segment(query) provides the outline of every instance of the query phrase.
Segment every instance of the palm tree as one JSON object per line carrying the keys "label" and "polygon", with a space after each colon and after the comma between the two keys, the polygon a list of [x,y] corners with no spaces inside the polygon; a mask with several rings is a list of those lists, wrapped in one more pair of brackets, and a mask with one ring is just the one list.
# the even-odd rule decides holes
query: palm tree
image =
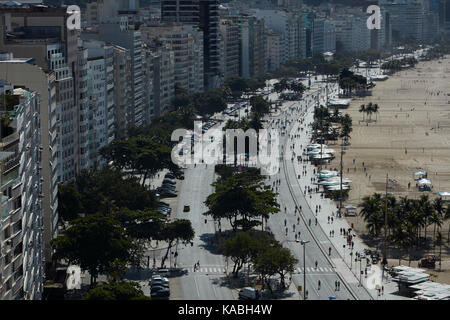
{"label": "palm tree", "polygon": [[376,115],[376,123],[377,121],[377,115],[379,111],[379,107],[378,104],[374,104],[373,107],[373,111]]}
{"label": "palm tree", "polygon": [[435,242],[435,246],[437,244],[439,247],[439,268],[441,271],[441,262],[442,246],[442,233],[439,231],[438,231]]}
{"label": "palm tree", "polygon": [[[448,220],[450,220],[450,205],[448,205],[446,210],[445,213],[444,219],[447,221]],[[449,225],[448,232],[448,236],[447,240],[449,244],[450,242],[450,222]]]}
{"label": "palm tree", "polygon": [[366,111],[366,107],[363,103],[360,107],[359,112],[363,114],[363,121],[365,120],[365,116],[364,118]]}
{"label": "palm tree", "polygon": [[371,123],[371,115],[373,112],[373,105],[371,101],[366,108],[366,112],[369,116],[369,120]]}
{"label": "palm tree", "polygon": [[432,224],[431,219],[433,215],[434,211],[434,209],[428,195],[422,195],[418,201],[419,201],[419,207],[420,213],[423,219],[424,233],[425,243],[427,240],[427,227]]}
{"label": "palm tree", "polygon": [[444,203],[442,200],[442,198],[438,197],[439,198],[435,198],[432,204],[434,212],[431,218],[432,223],[434,223],[433,238],[435,238],[436,232],[436,227],[441,227],[443,222],[444,216]]}

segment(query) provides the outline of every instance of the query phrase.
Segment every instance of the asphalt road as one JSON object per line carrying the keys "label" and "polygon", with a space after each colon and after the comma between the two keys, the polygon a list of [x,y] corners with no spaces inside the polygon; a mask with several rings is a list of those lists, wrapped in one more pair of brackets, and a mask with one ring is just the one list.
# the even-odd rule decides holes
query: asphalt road
{"label": "asphalt road", "polygon": [[[304,270],[303,249],[300,243],[296,243],[294,234],[300,232],[300,239],[308,241],[305,252],[306,278],[306,286],[309,300],[326,300],[330,296],[334,296],[338,299],[355,299],[355,295],[362,299],[368,299],[369,295],[354,284],[344,284],[346,270],[342,267],[340,255],[333,249],[329,258],[327,248],[332,245],[322,229],[315,227],[314,221],[309,229],[305,222],[311,217],[315,216],[307,204],[302,191],[296,180],[292,179],[296,175],[290,158],[282,162],[280,173],[270,177],[266,183],[270,184],[276,179],[281,179],[278,189],[281,212],[271,216],[268,222],[269,227],[277,239],[294,254],[299,261],[295,271],[292,275],[292,280],[296,286],[301,285],[304,291],[303,274]],[[214,166],[202,164],[185,169],[185,179],[182,183],[179,190],[178,203],[174,218],[186,218],[190,220],[196,233],[193,246],[179,246],[178,255],[179,266],[190,268],[188,275],[175,279],[177,292],[171,295],[176,299],[215,300],[236,299],[238,295],[225,285],[226,275],[220,272],[225,266],[225,260],[223,256],[211,251],[210,240],[214,238],[217,227],[209,217],[205,224],[205,218],[202,214],[206,209],[204,202],[209,194],[213,192]],[[313,95],[310,99],[306,99],[301,102],[285,102],[282,111],[293,105],[302,107],[305,112],[307,106],[310,113],[317,102],[317,98]],[[294,213],[295,204],[294,199],[302,208],[303,219],[297,224],[298,213]],[[322,83],[314,86],[321,88],[321,99],[320,103],[324,104],[325,91],[322,87],[326,84]],[[194,264],[200,261],[200,271],[192,271]],[[183,205],[190,205],[190,213],[183,212]],[[340,291],[335,291],[335,281],[340,281]],[[286,119],[286,114],[282,113],[273,119]],[[277,94],[271,94],[269,99],[276,100]],[[286,237],[285,226],[285,219],[289,231]],[[298,119],[300,115],[292,115],[294,119]],[[318,280],[322,282],[318,290]],[[317,260],[318,267],[314,268]],[[286,214],[283,207],[287,208]],[[289,136],[285,134],[284,139]],[[295,224],[295,233],[293,229]]]}

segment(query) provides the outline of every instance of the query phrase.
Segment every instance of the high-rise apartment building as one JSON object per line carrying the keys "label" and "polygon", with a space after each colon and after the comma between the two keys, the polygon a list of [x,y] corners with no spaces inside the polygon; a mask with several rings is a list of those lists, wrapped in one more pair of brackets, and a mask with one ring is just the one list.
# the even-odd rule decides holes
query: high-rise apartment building
{"label": "high-rise apartment building", "polygon": [[[49,70],[45,70],[38,66],[32,64],[33,60],[29,59],[9,58],[10,59],[0,61],[0,77],[15,85],[25,87],[31,92],[35,92],[39,95],[40,101],[39,115],[40,117],[40,137],[42,149],[40,155],[42,169],[40,169],[42,180],[42,187],[39,191],[41,199],[43,214],[43,247],[46,264],[50,264],[52,251],[50,245],[50,241],[58,235],[58,201],[57,197],[58,189],[58,172],[57,168],[59,143],[57,134],[58,130],[57,125],[57,100],[56,77],[53,71]],[[41,223],[38,227],[42,227]]]}
{"label": "high-rise apartment building", "polygon": [[266,50],[267,72],[275,72],[280,69],[281,63],[281,34],[277,33],[270,30],[266,34]]}
{"label": "high-rise apartment building", "polygon": [[236,23],[228,19],[220,19],[220,30],[221,36],[223,40],[223,48],[224,46],[222,66],[223,70],[223,77],[225,80],[229,78],[239,76],[239,36],[239,25]]}
{"label": "high-rise apartment building", "polygon": [[323,18],[316,18],[313,20],[312,45],[312,49],[313,53],[322,54],[326,52],[336,52],[336,32],[334,24],[330,21]]}
{"label": "high-rise apartment building", "polygon": [[115,131],[115,116],[116,112],[115,107],[114,76],[114,50],[112,46],[106,45],[103,41],[90,40],[83,41],[83,45],[87,50],[88,54],[87,61],[87,68],[88,72],[87,83],[87,94],[89,98],[88,112],[81,120],[87,120],[88,129],[83,139],[88,140],[88,145],[87,149],[83,148],[80,152],[83,155],[88,152],[88,160],[85,164],[84,169],[99,168],[104,164],[99,154],[99,150],[110,143],[114,139]]}
{"label": "high-rise apartment building", "polygon": [[7,114],[13,120],[10,124],[1,128],[0,147],[0,188],[1,194],[0,213],[0,300],[25,299],[29,300],[41,299],[43,290],[44,268],[42,229],[43,221],[40,193],[41,193],[41,164],[40,147],[41,143],[40,118],[39,112],[40,104],[39,94],[22,88],[14,89],[1,80],[0,88],[1,96],[8,95],[10,99],[2,101],[2,115]]}
{"label": "high-rise apartment building", "polygon": [[173,100],[175,96],[175,60],[174,53],[168,44],[164,44],[156,45],[152,44],[152,46],[148,45],[144,45],[144,56],[146,69],[152,77],[151,87],[148,93],[151,95],[152,107],[152,113],[148,116],[152,119],[158,117],[171,110]]}
{"label": "high-rise apartment building", "polygon": [[[119,46],[113,45],[114,55],[114,70],[115,106],[115,137],[122,140],[126,135],[127,121],[127,107],[131,97],[131,59],[130,50]],[[145,76],[147,86],[149,82],[148,77]],[[151,101],[147,98],[148,103],[151,105]],[[143,91],[148,93],[148,88]]]}
{"label": "high-rise apartment building", "polygon": [[251,16],[237,15],[239,16],[231,16],[223,17],[223,20],[230,21],[238,26],[239,36],[239,60],[240,76],[247,78],[252,77],[263,77],[267,71],[266,50],[266,33],[264,20]]}
{"label": "high-rise apartment building", "polygon": [[175,85],[192,93],[204,91],[203,66],[203,32],[193,25],[184,25],[176,23],[172,23],[160,24],[154,23],[146,26],[141,26],[140,30],[142,34],[143,42],[149,44],[157,39],[163,43],[169,45],[174,54],[175,63],[174,67],[175,77]]}
{"label": "high-rise apartment building", "polygon": [[1,6],[0,13],[2,19],[0,27],[1,31],[0,49],[13,53],[15,57],[33,57],[38,65],[44,69],[55,71],[58,109],[58,138],[60,146],[58,156],[58,179],[60,183],[72,182],[79,171],[78,146],[78,115],[79,105],[77,59],[78,37],[77,31],[68,29],[67,24],[68,15],[65,8],[29,7],[13,7]]}
{"label": "high-rise apartment building", "polygon": [[208,89],[215,88],[220,86],[222,77],[220,76],[221,70],[220,43],[219,21],[218,0],[161,0],[161,22],[176,22],[184,24],[195,25],[199,27],[203,32],[204,85]]}
{"label": "high-rise apartment building", "polygon": [[116,45],[124,48],[130,51],[131,89],[131,97],[126,114],[127,114],[127,125],[141,126],[145,124],[146,120],[145,116],[150,108],[149,104],[145,97],[144,86],[145,88],[145,81],[142,62],[142,43],[141,32],[134,30],[134,26],[129,25],[127,18],[116,18],[104,19],[99,26],[98,31],[90,32],[82,32],[81,37],[84,40],[100,40],[112,45]]}

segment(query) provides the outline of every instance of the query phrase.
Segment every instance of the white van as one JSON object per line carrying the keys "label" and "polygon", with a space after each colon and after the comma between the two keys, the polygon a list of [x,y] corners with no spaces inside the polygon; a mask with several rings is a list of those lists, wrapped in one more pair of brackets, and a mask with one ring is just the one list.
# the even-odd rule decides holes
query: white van
{"label": "white van", "polygon": [[261,295],[260,291],[254,288],[250,287],[245,287],[239,291],[239,299],[242,300],[259,300],[261,297]]}

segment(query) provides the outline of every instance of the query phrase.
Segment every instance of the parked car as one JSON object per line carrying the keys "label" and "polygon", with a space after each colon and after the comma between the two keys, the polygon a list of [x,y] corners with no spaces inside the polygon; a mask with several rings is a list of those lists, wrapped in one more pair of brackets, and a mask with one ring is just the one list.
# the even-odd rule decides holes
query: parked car
{"label": "parked car", "polygon": [[239,300],[259,300],[261,296],[261,295],[260,291],[254,288],[250,287],[245,287],[239,291]]}
{"label": "parked car", "polygon": [[161,206],[169,207],[171,206],[167,203],[162,201],[159,201],[158,205]]}
{"label": "parked car", "polygon": [[161,192],[161,196],[162,198],[166,198],[177,197],[177,194],[171,191],[165,190]]}
{"label": "parked car", "polygon": [[165,174],[165,178],[174,179],[175,179],[175,175],[171,172],[169,172]]}
{"label": "parked car", "polygon": [[169,297],[170,295],[170,289],[162,286],[152,286],[151,289],[151,293],[150,293],[152,298],[158,298]]}
{"label": "parked car", "polygon": [[159,207],[157,210],[158,213],[165,215],[170,215],[171,211],[168,210],[164,208]]}
{"label": "parked car", "polygon": [[153,287],[161,286],[164,287],[169,288],[169,279],[165,277],[162,277],[159,275],[152,277],[150,281],[149,282],[150,286]]}
{"label": "parked car", "polygon": [[175,185],[176,183],[176,181],[172,179],[166,178],[163,180],[163,184],[170,184]]}
{"label": "parked car", "polygon": [[164,184],[160,187],[164,190],[174,191],[177,188],[173,185],[168,184]]}
{"label": "parked car", "polygon": [[170,270],[166,268],[160,268],[162,269],[158,269],[157,274],[158,275],[162,277],[165,277],[170,276]]}

